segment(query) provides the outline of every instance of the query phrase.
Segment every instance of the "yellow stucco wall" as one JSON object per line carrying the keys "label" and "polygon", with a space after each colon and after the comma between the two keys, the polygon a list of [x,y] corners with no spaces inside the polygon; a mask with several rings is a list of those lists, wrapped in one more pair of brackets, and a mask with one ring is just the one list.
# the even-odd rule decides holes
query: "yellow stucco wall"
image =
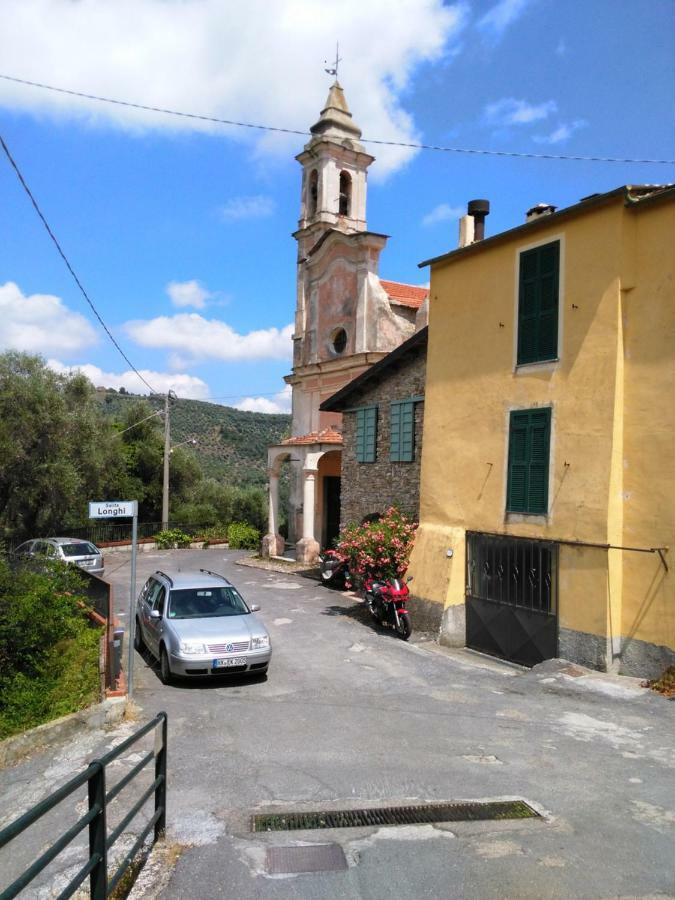
{"label": "yellow stucco wall", "polygon": [[[673,472],[673,345],[672,224],[674,203],[653,204],[639,211],[624,209],[622,196],[564,220],[542,221],[507,240],[432,265],[419,531],[410,565],[417,596],[447,606],[465,603],[465,530],[494,532],[526,537],[641,546],[674,545],[675,476]],[[654,555],[561,546],[560,555],[559,602],[560,626],[615,639],[620,633],[673,647],[673,582]],[[518,254],[534,245],[560,239],[559,362],[516,367]],[[552,406],[548,516],[518,516],[505,513],[509,411]]]}
{"label": "yellow stucco wall", "polygon": [[627,257],[624,278],[623,307],[625,354],[625,388],[623,495],[624,544],[647,547],[668,546],[672,549],[666,557],[670,571],[669,575],[655,555],[623,553],[623,586],[622,631],[624,636],[675,647],[675,377],[675,275],[673,271],[675,252],[675,203],[648,206],[626,219],[627,243],[635,248],[633,258]]}

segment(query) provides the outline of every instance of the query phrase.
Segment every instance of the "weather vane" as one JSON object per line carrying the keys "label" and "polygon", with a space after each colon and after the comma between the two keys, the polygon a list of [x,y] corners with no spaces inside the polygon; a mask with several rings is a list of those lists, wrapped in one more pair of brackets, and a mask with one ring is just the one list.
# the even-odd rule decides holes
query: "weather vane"
{"label": "weather vane", "polygon": [[[336,55],[333,67],[324,69],[326,73],[335,77],[335,83],[339,82],[338,81],[338,74],[339,64],[342,60],[339,56],[339,41],[336,45]],[[324,64],[328,62],[327,60],[324,60]]]}

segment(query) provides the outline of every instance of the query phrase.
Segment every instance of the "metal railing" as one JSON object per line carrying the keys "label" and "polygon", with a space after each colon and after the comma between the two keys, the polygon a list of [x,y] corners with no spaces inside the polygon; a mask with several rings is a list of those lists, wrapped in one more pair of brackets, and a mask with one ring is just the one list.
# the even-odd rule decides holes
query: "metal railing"
{"label": "metal railing", "polygon": [[[0,895],[0,900],[12,900],[88,826],[89,832],[89,859],[59,895],[59,900],[71,897],[88,877],[92,900],[105,900],[119,883],[150,832],[154,828],[153,844],[164,832],[166,821],[167,743],[167,714],[161,712],[149,722],[107,754],[91,762],[86,770],[71,780],[0,831],[0,848],[10,843],[47,813],[85,784],[88,788],[88,811],[44,852],[11,884]],[[154,780],[109,834],[107,828],[107,807],[153,759],[155,763]],[[108,878],[108,852],[154,793],[154,812],[112,877]],[[106,791],[106,766],[155,728],[155,745],[110,790]]]}

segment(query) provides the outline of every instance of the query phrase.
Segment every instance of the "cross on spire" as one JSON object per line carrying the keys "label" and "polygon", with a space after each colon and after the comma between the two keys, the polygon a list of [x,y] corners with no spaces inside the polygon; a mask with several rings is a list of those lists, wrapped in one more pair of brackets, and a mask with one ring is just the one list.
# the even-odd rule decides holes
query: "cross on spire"
{"label": "cross on spire", "polygon": [[[338,76],[339,64],[342,60],[339,56],[339,41],[336,45],[336,53],[335,60],[331,68],[326,68],[325,71],[326,73],[335,77],[335,84],[339,83],[338,82]],[[325,60],[323,61],[326,63],[329,61]]]}

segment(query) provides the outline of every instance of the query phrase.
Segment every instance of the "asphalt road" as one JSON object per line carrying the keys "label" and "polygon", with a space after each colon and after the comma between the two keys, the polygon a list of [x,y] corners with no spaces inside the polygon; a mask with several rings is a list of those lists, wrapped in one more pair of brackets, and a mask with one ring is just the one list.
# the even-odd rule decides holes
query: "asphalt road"
{"label": "asphalt road", "polygon": [[[140,722],[165,709],[169,718],[168,851],[145,870],[134,895],[165,900],[332,898],[614,898],[675,896],[675,704],[637,686],[636,681],[585,674],[556,660],[528,672],[462,650],[445,651],[429,641],[404,643],[390,631],[374,628],[358,600],[301,577],[238,566],[239,553],[214,549],[206,551],[169,551],[139,555],[138,590],[152,571],[205,567],[227,575],[260,613],[272,636],[273,656],[268,679],[198,680],[162,687],[150,659],[135,654],[135,693]],[[543,815],[533,820],[287,832],[251,833],[252,813],[365,807],[507,797],[523,798]],[[0,826],[83,768],[87,761],[132,733],[135,723],[124,723],[107,733],[91,733],[0,773]],[[306,860],[328,843],[341,858],[342,870],[271,876],[268,850],[306,847]],[[17,870],[69,821],[61,812],[55,822],[44,820],[32,843],[0,852],[0,889],[11,870]],[[52,897],[85,859],[86,839],[76,847],[27,896]],[[109,554],[105,572],[115,587],[118,613],[127,614],[129,554]],[[114,765],[110,784],[140,759],[140,752]],[[124,811],[110,812],[109,829]],[[84,796],[71,814],[85,810]]]}
{"label": "asphalt road", "polygon": [[[374,628],[358,600],[305,579],[236,565],[239,554],[215,549],[144,554],[139,559],[138,589],[153,569],[206,567],[227,575],[248,601],[258,603],[274,644],[268,681],[190,682],[166,689],[147,659],[136,656],[136,699],[146,717],[166,709],[170,722],[169,841],[185,847],[161,896],[167,898],[255,897],[288,898],[610,897],[675,895],[675,705],[623,679],[574,678],[555,663],[530,672],[489,661],[465,651],[443,652],[430,643],[402,643],[391,631]],[[474,823],[284,833],[250,834],[249,815],[264,808],[285,811],[520,796],[544,814],[541,819],[522,822]],[[267,875],[266,850],[299,844],[339,843],[348,863],[347,870],[277,877]],[[117,591],[118,607],[125,604],[129,569],[111,555],[109,573]]]}

